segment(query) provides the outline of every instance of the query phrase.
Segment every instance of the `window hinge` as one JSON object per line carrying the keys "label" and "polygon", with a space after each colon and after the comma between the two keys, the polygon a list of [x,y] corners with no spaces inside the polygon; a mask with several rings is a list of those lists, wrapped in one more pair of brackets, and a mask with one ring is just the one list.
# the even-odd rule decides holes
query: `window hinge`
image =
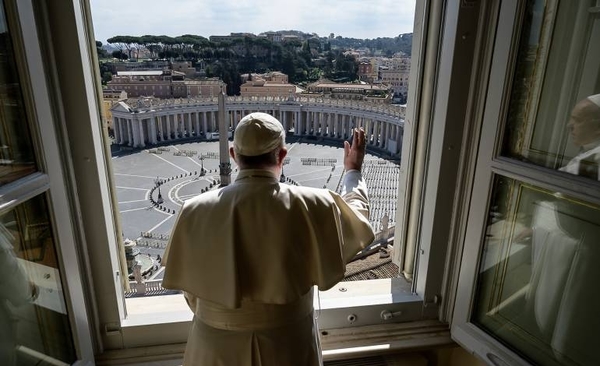
{"label": "window hinge", "polygon": [[109,336],[121,335],[121,329],[120,324],[116,323],[108,323],[104,325],[104,330],[106,335]]}
{"label": "window hinge", "polygon": [[439,304],[441,300],[441,295],[434,295],[429,301],[425,301],[424,304],[425,307],[427,307],[431,305],[439,305]]}

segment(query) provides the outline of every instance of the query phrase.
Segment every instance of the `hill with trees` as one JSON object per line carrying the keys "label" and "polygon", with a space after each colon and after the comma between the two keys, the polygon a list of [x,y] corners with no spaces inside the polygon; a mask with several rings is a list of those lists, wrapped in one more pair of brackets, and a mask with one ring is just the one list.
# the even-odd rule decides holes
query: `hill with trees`
{"label": "hill with trees", "polygon": [[[119,35],[109,38],[105,47],[112,50],[110,56],[119,60],[160,59],[191,61],[194,68],[200,62],[205,65],[204,72],[207,77],[220,77],[228,86],[227,92],[231,95],[239,93],[241,82],[241,74],[260,73],[271,71],[280,71],[288,75],[290,83],[305,84],[315,81],[322,77],[336,81],[353,81],[358,79],[358,61],[352,56],[345,54],[345,50],[354,49],[366,50],[366,54],[388,56],[399,52],[409,55],[412,41],[412,34],[404,34],[394,38],[360,39],[328,36],[324,37],[293,30],[276,32],[281,34],[296,37],[282,42],[272,42],[263,34],[256,37],[248,36],[232,37],[229,41],[213,42],[202,36],[188,34],[175,37],[163,35],[147,35],[139,36]],[[97,42],[99,56],[109,56],[100,42]],[[111,79],[101,65],[103,82]]]}

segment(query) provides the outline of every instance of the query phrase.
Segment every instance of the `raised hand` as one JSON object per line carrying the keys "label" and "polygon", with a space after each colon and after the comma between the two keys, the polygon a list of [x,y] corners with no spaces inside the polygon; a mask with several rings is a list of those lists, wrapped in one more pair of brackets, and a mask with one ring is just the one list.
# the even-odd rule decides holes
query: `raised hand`
{"label": "raised hand", "polygon": [[366,147],[365,136],[365,132],[363,128],[354,128],[352,131],[352,145],[348,141],[344,141],[344,169],[349,170],[355,169],[360,171],[362,166],[365,154]]}

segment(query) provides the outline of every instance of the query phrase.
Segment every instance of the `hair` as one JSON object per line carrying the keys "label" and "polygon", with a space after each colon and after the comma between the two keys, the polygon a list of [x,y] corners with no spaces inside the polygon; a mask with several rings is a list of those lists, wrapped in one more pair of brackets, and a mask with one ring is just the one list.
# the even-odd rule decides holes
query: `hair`
{"label": "hair", "polygon": [[248,156],[240,154],[236,154],[236,159],[238,164],[241,168],[250,169],[256,169],[267,168],[275,166],[278,164],[278,155],[281,147],[279,147],[267,153],[255,156]]}

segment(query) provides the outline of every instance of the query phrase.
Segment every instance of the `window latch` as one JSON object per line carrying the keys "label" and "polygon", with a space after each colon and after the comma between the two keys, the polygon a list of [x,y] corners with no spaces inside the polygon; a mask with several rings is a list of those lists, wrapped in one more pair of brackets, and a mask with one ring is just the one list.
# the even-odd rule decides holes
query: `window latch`
{"label": "window latch", "polygon": [[390,312],[392,311],[387,310],[383,310],[380,314],[381,319],[385,320],[389,320],[395,317],[402,315],[402,311]]}

